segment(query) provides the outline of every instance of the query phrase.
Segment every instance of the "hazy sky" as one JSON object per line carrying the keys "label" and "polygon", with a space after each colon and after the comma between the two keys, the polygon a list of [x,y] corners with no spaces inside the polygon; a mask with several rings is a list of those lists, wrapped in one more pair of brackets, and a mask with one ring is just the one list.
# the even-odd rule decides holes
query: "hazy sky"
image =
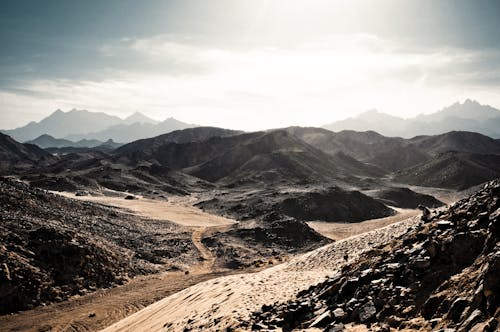
{"label": "hazy sky", "polygon": [[405,117],[431,112],[467,97],[500,108],[500,1],[428,0],[364,0],[234,0],[220,1],[76,0],[40,1],[6,0],[0,2],[0,128],[6,129],[23,125],[31,120],[39,120],[59,108],[65,110],[74,108],[105,112],[124,117],[137,110],[157,119],[173,116],[186,122],[250,130],[293,125],[321,125],[374,108],[384,112]]}

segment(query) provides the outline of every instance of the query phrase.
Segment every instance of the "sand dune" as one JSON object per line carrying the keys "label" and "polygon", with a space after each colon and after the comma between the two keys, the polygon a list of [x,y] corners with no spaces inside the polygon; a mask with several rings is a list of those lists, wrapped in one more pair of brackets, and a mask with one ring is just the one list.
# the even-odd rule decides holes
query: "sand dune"
{"label": "sand dune", "polygon": [[[106,332],[130,331],[181,331],[188,327],[195,330],[207,329],[212,330],[219,330],[236,324],[239,319],[244,319],[253,311],[260,309],[262,305],[290,299],[299,291],[323,280],[327,276],[335,274],[340,268],[354,259],[361,253],[402,234],[410,227],[419,221],[419,217],[412,217],[403,221],[359,235],[342,240],[297,257],[288,262],[257,273],[227,276],[207,281],[183,290],[149,306],[140,311],[105,329]],[[348,254],[348,260],[343,259]]]}

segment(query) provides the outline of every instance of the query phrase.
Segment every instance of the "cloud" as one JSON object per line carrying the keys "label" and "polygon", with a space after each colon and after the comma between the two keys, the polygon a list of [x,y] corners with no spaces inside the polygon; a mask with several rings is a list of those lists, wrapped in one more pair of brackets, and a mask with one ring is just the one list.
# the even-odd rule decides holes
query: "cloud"
{"label": "cloud", "polygon": [[[397,42],[366,34],[338,35],[288,47],[216,47],[193,36],[159,35],[147,38],[122,38],[102,46],[99,50],[114,66],[106,67],[106,77],[101,79],[36,79],[20,81],[0,91],[2,108],[11,112],[49,112],[57,108],[82,108],[124,116],[138,109],[156,118],[175,117],[188,122],[252,130],[296,124],[307,125],[319,125],[376,107],[382,111],[405,116],[431,111],[462,98],[470,97],[494,104],[500,101],[498,94],[484,91],[498,85],[499,70],[492,70],[499,54],[456,48],[407,48]],[[5,123],[15,123],[11,116]]]}

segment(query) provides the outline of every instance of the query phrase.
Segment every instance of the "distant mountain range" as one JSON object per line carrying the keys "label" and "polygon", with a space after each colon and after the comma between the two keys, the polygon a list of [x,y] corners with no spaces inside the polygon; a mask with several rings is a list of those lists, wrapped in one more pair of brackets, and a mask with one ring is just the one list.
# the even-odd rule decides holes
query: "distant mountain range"
{"label": "distant mountain range", "polygon": [[419,136],[409,139],[397,137],[387,137],[371,131],[367,132],[344,131],[336,133],[322,128],[291,127],[266,131],[246,133],[225,129],[209,127],[198,127],[176,131],[155,137],[135,141],[117,148],[78,148],[48,149],[53,155],[30,144],[20,144],[4,134],[0,148],[4,173],[17,172],[19,164],[35,167],[36,171],[24,173],[32,177],[44,173],[59,177],[53,180],[61,184],[61,175],[71,184],[71,188],[92,183],[116,190],[142,190],[152,185],[170,192],[184,192],[193,187],[225,186],[229,188],[247,186],[322,184],[330,183],[363,188],[379,181],[392,181],[396,184],[408,184],[461,190],[500,176],[500,140],[491,138],[478,133],[454,131],[439,135]]}
{"label": "distant mountain range", "polygon": [[35,139],[24,142],[26,143],[33,144],[39,147],[44,149],[49,148],[75,147],[90,147],[88,148],[99,146],[104,142],[97,140],[82,140],[75,142],[65,139],[59,139],[54,137],[47,134],[43,134]]}
{"label": "distant mountain range", "polygon": [[33,140],[28,141],[24,143],[36,145],[41,148],[46,149],[78,148],[94,148],[99,147],[104,148],[108,150],[112,150],[119,147],[123,145],[122,143],[118,143],[111,139],[110,139],[105,142],[99,140],[93,139],[83,139],[75,142],[70,140],[64,139],[58,139],[46,134],[44,134]]}
{"label": "distant mountain range", "polygon": [[[64,139],[76,142],[83,140],[97,140],[103,142],[111,139],[115,142],[126,143],[139,139],[151,137],[170,132],[176,130],[195,127],[195,125],[184,123],[173,118],[169,118],[161,122],[149,118],[141,113],[137,112],[124,119],[101,112],[91,112],[84,110],[73,110],[66,112],[58,110],[53,113],[39,122],[32,122],[22,127],[10,130],[3,130],[2,132],[21,142],[25,142],[36,139],[43,135],[48,135],[58,139]],[[62,144],[69,144],[67,143],[58,142]]]}
{"label": "distant mountain range", "polygon": [[344,130],[367,131],[375,131],[385,136],[409,138],[420,135],[435,135],[445,133],[451,131],[466,131],[477,132],[495,138],[500,138],[500,110],[487,105],[482,105],[476,101],[467,99],[464,103],[456,103],[437,112],[431,114],[421,115],[413,118],[405,119],[382,113],[376,110],[371,110],[363,113],[357,116],[323,126],[323,128],[336,132]]}

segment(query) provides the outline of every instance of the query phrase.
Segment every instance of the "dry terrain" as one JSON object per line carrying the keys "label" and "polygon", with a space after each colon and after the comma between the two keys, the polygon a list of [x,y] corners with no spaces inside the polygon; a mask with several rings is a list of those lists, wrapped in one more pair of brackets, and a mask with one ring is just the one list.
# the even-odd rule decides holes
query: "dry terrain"
{"label": "dry terrain", "polygon": [[195,196],[171,196],[167,199],[154,199],[138,196],[134,199],[128,200],[124,199],[127,195],[126,193],[114,192],[113,196],[108,195],[84,196],[77,196],[73,193],[67,192],[58,193],[70,198],[78,199],[102,204],[130,210],[131,213],[144,217],[155,219],[166,220],[185,226],[202,227],[228,225],[236,222],[234,220],[205,212],[198,208],[192,204],[198,200]]}
{"label": "dry terrain", "polygon": [[379,228],[413,217],[422,213],[418,210],[408,209],[400,209],[392,207],[399,212],[396,215],[383,218],[369,220],[357,223],[313,221],[307,223],[309,226],[324,236],[325,236],[334,240],[338,240],[347,238]]}
{"label": "dry terrain", "polygon": [[170,331],[182,331],[186,327],[194,329],[208,328],[212,330],[217,330],[236,324],[241,320],[246,319],[251,312],[259,309],[264,304],[287,300],[294,297],[297,292],[323,280],[328,276],[334,274],[345,265],[351,262],[362,253],[372,248],[404,233],[413,225],[419,222],[419,217],[412,217],[404,221],[336,242],[295,258],[286,263],[256,273],[227,276],[210,280],[188,288],[151,305],[106,329],[105,332],[120,331],[159,331],[166,328]]}
{"label": "dry terrain", "polygon": [[[321,281],[327,275],[332,272],[332,267],[339,268],[346,263],[343,257],[346,252],[350,252],[350,260],[360,252],[404,231],[408,224],[413,224],[415,217],[404,223],[388,227],[389,231],[377,231],[337,242],[333,244],[294,259],[289,262],[260,272],[256,274],[249,270],[217,270],[214,266],[215,258],[212,252],[205,247],[201,240],[208,234],[222,230],[236,221],[208,213],[192,205],[197,199],[191,196],[183,197],[171,197],[167,200],[151,199],[139,197],[133,200],[124,200],[124,193],[117,193],[113,196],[86,196],[76,197],[71,193],[63,193],[64,196],[117,207],[129,214],[155,219],[168,220],[191,228],[193,243],[200,253],[200,263],[189,268],[189,274],[182,271],[166,272],[154,275],[136,277],[125,285],[98,291],[88,295],[74,297],[67,301],[37,308],[12,315],[0,317],[0,325],[9,331],[85,331],[98,330],[112,324],[157,301],[168,304],[151,323],[154,327],[172,320],[178,330],[193,316],[201,315],[204,319],[196,319],[192,324],[199,326],[209,324],[213,319],[224,317],[221,321],[221,325],[231,324],[232,319],[243,317],[271,299],[284,299],[291,296],[307,285]],[[365,222],[361,224],[331,224],[335,229],[337,239],[390,224],[413,215],[415,211],[404,211],[396,216]],[[322,230],[326,236],[332,232]],[[171,299],[159,301],[167,296]],[[231,276],[226,275],[246,272]]]}

